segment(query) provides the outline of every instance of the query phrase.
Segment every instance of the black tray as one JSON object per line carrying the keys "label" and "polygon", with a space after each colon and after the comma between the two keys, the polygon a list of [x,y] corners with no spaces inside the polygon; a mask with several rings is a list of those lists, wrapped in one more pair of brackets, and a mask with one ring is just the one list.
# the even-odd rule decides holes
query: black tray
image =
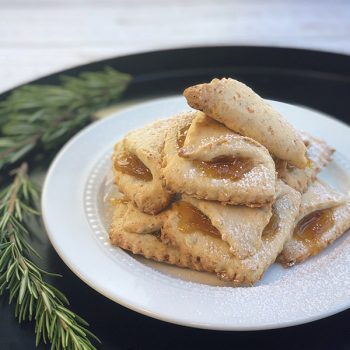
{"label": "black tray", "polygon": [[[124,100],[173,94],[180,94],[186,86],[216,77],[231,76],[246,83],[264,97],[306,106],[322,111],[346,122],[350,122],[349,102],[350,94],[350,56],[315,51],[280,48],[257,47],[203,47],[152,52],[120,57],[89,64],[61,72],[35,81],[40,84],[57,84],[59,74],[76,75],[85,70],[99,70],[107,65],[130,74],[135,78],[124,96]],[[43,257],[46,269],[63,274],[64,279],[57,279],[53,281],[68,297],[71,302],[71,308],[91,323],[91,330],[102,339],[101,349],[191,349],[243,348],[322,349],[350,349],[350,311],[345,311],[337,315],[308,324],[283,329],[253,332],[223,332],[194,329],[170,324],[143,316],[127,309],[109,300],[86,285],[65,266],[48,241],[36,242],[37,249]],[[19,326],[13,316],[14,309],[0,298],[0,350],[35,349],[34,325],[26,323]],[[0,95],[0,100],[6,98],[10,91]]]}

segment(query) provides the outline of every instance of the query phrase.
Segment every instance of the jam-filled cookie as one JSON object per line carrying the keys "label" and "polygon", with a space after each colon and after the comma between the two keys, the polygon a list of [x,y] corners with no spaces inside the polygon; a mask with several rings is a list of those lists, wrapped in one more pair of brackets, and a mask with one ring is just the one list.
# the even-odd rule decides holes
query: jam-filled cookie
{"label": "jam-filled cookie", "polygon": [[302,196],[300,210],[292,238],[286,243],[284,248],[278,260],[287,267],[303,261],[309,257],[317,254],[345,232],[350,226],[350,198],[338,192],[326,185],[316,180]]}
{"label": "jam-filled cookie", "polygon": [[181,202],[176,202],[167,213],[166,219],[161,233],[163,241],[168,242],[185,254],[191,255],[195,261],[197,261],[205,271],[216,273],[219,278],[233,282],[236,284],[253,284],[260,279],[265,271],[274,261],[283,248],[284,243],[289,239],[293,228],[295,219],[299,212],[300,198],[300,193],[279,181],[277,199],[273,206],[273,214],[265,228],[262,235],[262,243],[260,249],[253,255],[244,259],[240,259],[232,253],[229,245],[226,241],[222,240],[218,231],[207,216],[197,208],[195,209],[199,211],[196,215],[206,217],[207,222],[205,225],[197,224],[192,215],[188,215],[188,209],[183,210]]}
{"label": "jam-filled cookie", "polygon": [[184,91],[184,95],[189,105],[194,108],[202,111],[209,116],[224,124],[229,128],[242,135],[247,136],[257,141],[263,145],[276,157],[287,161],[292,165],[301,168],[305,167],[309,164],[306,154],[306,148],[297,130],[280,115],[272,106],[259,96],[251,89],[244,84],[234,79],[229,78],[227,79],[214,79],[210,83],[193,86],[188,88]]}
{"label": "jam-filled cookie", "polygon": [[274,162],[266,148],[249,138],[238,135],[219,123],[200,112],[196,112],[195,117],[190,123],[177,118],[175,125],[168,133],[165,140],[163,164],[163,175],[165,187],[173,192],[184,193],[199,199],[214,200],[231,204],[242,204],[253,207],[269,204],[274,200],[276,175]]}
{"label": "jam-filled cookie", "polygon": [[115,181],[120,191],[142,211],[151,214],[155,214],[159,212],[168,205],[171,198],[171,194],[163,188],[161,177],[161,166],[162,152],[165,136],[172,122],[171,120],[162,120],[148,125],[141,129],[130,132],[123,140],[116,144],[113,157],[113,169],[115,177]]}

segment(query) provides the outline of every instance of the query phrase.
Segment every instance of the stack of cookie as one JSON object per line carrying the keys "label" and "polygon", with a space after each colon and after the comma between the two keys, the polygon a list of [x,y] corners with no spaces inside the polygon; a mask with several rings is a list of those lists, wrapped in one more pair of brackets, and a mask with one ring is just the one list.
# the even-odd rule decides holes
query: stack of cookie
{"label": "stack of cookie", "polygon": [[213,272],[220,278],[238,284],[254,284],[277,258],[286,266],[302,261],[320,251],[350,227],[350,199],[316,180],[317,173],[330,161],[333,151],[324,141],[299,132],[265,101],[244,84],[232,79],[215,79],[210,83],[193,86],[185,90],[184,95],[188,102],[196,111],[187,112],[131,132],[114,147],[113,168],[116,184],[123,197],[113,202],[115,206],[110,238],[112,244],[148,258],[197,270]]}

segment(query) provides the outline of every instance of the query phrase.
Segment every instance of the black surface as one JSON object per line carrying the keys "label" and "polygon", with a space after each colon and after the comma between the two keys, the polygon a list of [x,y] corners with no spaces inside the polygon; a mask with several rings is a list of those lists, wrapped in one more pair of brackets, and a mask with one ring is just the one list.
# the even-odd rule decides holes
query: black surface
{"label": "black surface", "polygon": [[[214,77],[231,76],[246,83],[264,97],[311,107],[332,115],[346,122],[350,122],[349,102],[350,96],[350,56],[313,51],[259,47],[212,47],[161,51],[116,58],[78,67],[64,72],[64,74],[75,75],[84,70],[99,70],[108,65],[133,75],[134,79],[125,95],[125,99],[181,93],[184,88],[194,83],[207,81]],[[152,319],[129,310],[105,298],[86,285],[68,269],[55,252],[47,240],[35,243],[48,269],[63,274],[64,278],[55,280],[54,283],[67,295],[71,302],[71,308],[91,323],[91,330],[99,336],[103,343],[99,348],[104,349],[193,349],[250,348],[315,349],[350,349],[350,310],[328,318],[305,325],[276,330],[253,332],[222,332],[193,329],[174,325]],[[0,300],[0,350],[35,349],[33,325],[26,323],[19,327],[13,316],[13,308]],[[57,83],[59,74],[55,74],[36,81],[36,83]],[[8,92],[0,96],[0,100],[6,97]]]}

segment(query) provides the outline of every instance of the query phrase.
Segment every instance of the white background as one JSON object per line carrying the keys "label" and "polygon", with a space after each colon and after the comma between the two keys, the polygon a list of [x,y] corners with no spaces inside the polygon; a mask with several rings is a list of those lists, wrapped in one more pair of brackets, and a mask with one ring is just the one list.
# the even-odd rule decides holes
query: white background
{"label": "white background", "polygon": [[99,0],[0,0],[0,92],[32,79],[66,68],[101,59],[124,54],[163,48],[226,44],[239,45],[266,45],[311,48],[350,54],[350,0],[260,0]]}

